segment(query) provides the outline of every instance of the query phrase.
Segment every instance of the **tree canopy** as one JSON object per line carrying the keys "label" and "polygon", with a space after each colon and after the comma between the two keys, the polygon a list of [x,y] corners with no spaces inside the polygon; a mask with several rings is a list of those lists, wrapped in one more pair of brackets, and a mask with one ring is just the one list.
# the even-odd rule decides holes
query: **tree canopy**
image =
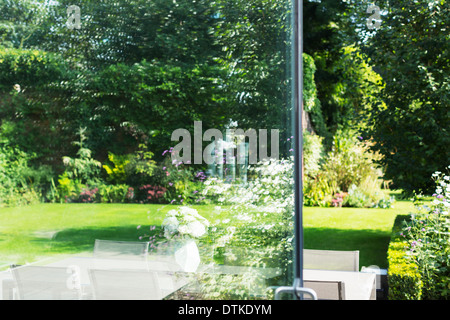
{"label": "tree canopy", "polygon": [[381,2],[379,5],[383,12],[381,29],[366,33],[367,40],[361,42],[362,51],[370,58],[370,63],[383,79],[383,88],[380,95],[384,103],[379,103],[370,114],[369,128],[366,135],[374,140],[373,150],[380,152],[383,156],[381,162],[386,168],[386,177],[393,180],[396,186],[410,192],[414,190],[432,192],[434,185],[429,178],[434,171],[442,171],[447,167],[450,156],[449,144],[450,140],[450,101],[449,97],[450,37],[449,29],[450,19],[448,2],[444,0],[434,1],[415,1],[395,0]]}

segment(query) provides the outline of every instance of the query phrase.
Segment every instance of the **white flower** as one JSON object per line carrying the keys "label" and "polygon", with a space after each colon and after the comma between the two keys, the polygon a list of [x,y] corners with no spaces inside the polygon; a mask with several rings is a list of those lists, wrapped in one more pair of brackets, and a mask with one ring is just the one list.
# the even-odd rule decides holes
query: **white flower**
{"label": "white flower", "polygon": [[169,238],[177,234],[183,236],[187,236],[191,237],[196,238],[203,236],[207,231],[207,227],[209,227],[209,223],[207,219],[198,214],[197,210],[189,207],[184,206],[177,209],[179,210],[170,210],[167,214],[162,224],[164,231],[165,237]]}

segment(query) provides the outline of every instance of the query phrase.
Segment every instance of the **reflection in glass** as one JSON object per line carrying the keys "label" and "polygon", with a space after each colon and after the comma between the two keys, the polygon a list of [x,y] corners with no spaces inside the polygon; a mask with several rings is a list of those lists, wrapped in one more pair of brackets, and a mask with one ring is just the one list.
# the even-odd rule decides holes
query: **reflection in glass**
{"label": "reflection in glass", "polygon": [[[120,289],[120,283],[133,291],[123,280],[105,291],[96,291],[106,278],[129,279],[129,285],[144,271],[131,267],[137,260],[123,258],[122,254],[132,256],[130,248],[109,250],[108,258],[98,256],[101,240],[145,244],[144,256],[150,285],[165,293],[142,296],[152,299],[273,299],[273,287],[292,283],[293,237],[293,177],[291,110],[291,1],[196,0],[30,1],[3,2],[0,8],[9,28],[0,29],[0,101],[2,152],[10,162],[16,163],[7,174],[22,178],[9,181],[11,208],[22,203],[32,204],[32,211],[40,217],[51,217],[42,225],[36,225],[39,255],[22,256],[0,253],[2,260],[20,264],[32,261],[49,268],[79,266],[82,274],[83,298],[107,297],[101,293]],[[161,282],[174,280],[173,290],[162,290]],[[37,233],[50,231],[51,238],[39,237]],[[40,257],[52,256],[52,261],[43,262]]]}

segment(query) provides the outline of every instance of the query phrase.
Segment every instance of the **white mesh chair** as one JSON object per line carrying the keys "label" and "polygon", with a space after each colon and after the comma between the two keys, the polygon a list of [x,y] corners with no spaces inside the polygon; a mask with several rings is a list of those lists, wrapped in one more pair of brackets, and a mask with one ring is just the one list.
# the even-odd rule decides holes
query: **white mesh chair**
{"label": "white mesh chair", "polygon": [[359,272],[359,251],[343,251],[323,250],[319,250],[303,249],[303,265],[305,269],[327,270],[344,271],[350,271]]}
{"label": "white mesh chair", "polygon": [[345,287],[343,281],[333,281],[303,280],[303,287],[314,290],[317,295],[318,300],[345,300]]}
{"label": "white mesh chair", "polygon": [[118,259],[135,260],[145,260],[148,254],[149,242],[120,241],[106,240],[100,240],[96,239],[94,246],[94,257],[97,258]]}
{"label": "white mesh chair", "polygon": [[18,298],[21,300],[78,300],[82,298],[82,294],[79,271],[74,268],[36,266],[23,266],[11,269],[16,287],[18,291]]}
{"label": "white mesh chair", "polygon": [[133,270],[102,270],[90,269],[89,272],[90,279],[93,290],[94,299],[99,300],[159,300],[164,297],[160,288],[156,272]]}
{"label": "white mesh chair", "polygon": [[147,262],[149,242],[120,241],[104,240],[99,240],[95,240],[93,255],[94,259],[94,269],[139,269],[146,270],[148,269]]}

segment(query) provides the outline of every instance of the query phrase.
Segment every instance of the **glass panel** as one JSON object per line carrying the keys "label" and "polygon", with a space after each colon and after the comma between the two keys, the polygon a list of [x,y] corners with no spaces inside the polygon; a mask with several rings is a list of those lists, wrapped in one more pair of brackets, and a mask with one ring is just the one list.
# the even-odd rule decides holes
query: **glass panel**
{"label": "glass panel", "polygon": [[[22,0],[2,2],[0,36],[1,187],[2,209],[0,217],[0,268],[11,271],[1,273],[3,298],[28,298],[26,286],[32,283],[33,296],[56,299],[68,296],[85,299],[273,299],[274,287],[291,285],[293,281],[293,171],[291,1],[241,0],[100,0],[96,1],[58,0],[47,1]],[[61,273],[60,282],[44,280],[51,267]]]}

